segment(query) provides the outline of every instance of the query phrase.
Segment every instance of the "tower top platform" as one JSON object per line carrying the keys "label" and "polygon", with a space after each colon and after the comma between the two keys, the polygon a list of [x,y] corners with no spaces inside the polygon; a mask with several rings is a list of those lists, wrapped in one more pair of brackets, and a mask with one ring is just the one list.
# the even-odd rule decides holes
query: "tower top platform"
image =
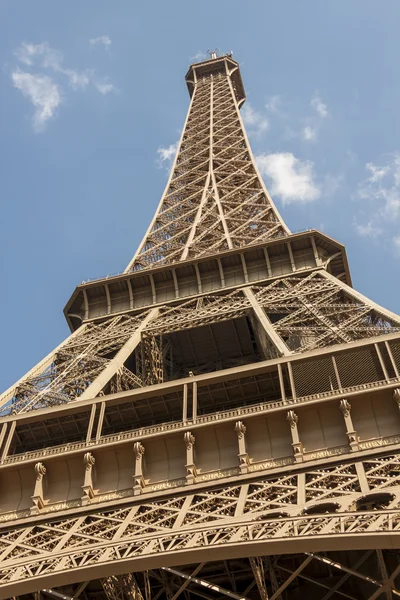
{"label": "tower top platform", "polygon": [[202,78],[212,75],[224,74],[230,76],[237,101],[240,107],[244,102],[246,98],[242,79],[240,71],[239,64],[229,55],[225,55],[197,63],[191,65],[185,77],[190,96],[192,96],[196,82]]}

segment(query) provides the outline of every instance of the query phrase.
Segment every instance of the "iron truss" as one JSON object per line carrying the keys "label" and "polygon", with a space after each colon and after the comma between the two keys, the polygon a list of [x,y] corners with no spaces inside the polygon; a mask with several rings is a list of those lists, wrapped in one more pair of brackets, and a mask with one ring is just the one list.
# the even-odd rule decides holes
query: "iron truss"
{"label": "iron truss", "polygon": [[[160,336],[248,316],[255,310],[271,347],[270,356],[303,352],[345,342],[350,343],[357,340],[400,331],[400,318],[396,320],[365,298],[354,296],[352,290],[334,278],[328,277],[325,271],[314,272],[302,277],[290,276],[275,280],[271,283],[235,290],[229,293],[211,294],[133,315],[111,317],[100,323],[86,323],[18,383],[1,397],[3,415],[25,412],[59,405],[81,398],[95,397],[101,394],[118,392],[164,381],[166,354],[160,348]],[[126,367],[124,362],[135,350],[138,365],[136,373]]]}
{"label": "iron truss", "polygon": [[56,406],[88,395],[92,397],[104,393],[106,384],[108,393],[116,392],[143,386],[141,380],[133,373],[125,367],[119,354],[121,349],[130,350],[128,356],[140,340],[140,332],[146,324],[151,311],[147,311],[137,316],[117,316],[98,324],[92,323],[83,325],[52,353],[16,384],[0,397],[1,406],[0,415],[14,414]]}
{"label": "iron truss", "polygon": [[[197,380],[210,371],[247,366],[261,360],[278,359],[277,374],[266,381],[280,402],[305,397],[317,403],[319,394],[351,390],[351,385],[380,383],[379,391],[398,382],[399,345],[391,339],[385,344],[374,338],[400,331],[400,318],[362,296],[343,282],[342,263],[332,270],[336,254],[330,254],[324,245],[296,246],[296,261],[288,229],[280,217],[258,173],[238,109],[243,99],[238,64],[226,56],[192,66],[187,80],[194,93],[169,181],[153,220],[126,272],[138,271],[137,278],[146,275],[147,292],[127,284],[129,314],[111,316],[112,309],[121,307],[119,292],[102,283],[104,312],[100,315],[89,289],[82,293],[83,325],[0,398],[2,468],[7,485],[7,459],[18,425],[12,415],[42,408],[45,426],[53,408],[77,399],[92,404],[85,441],[77,441],[80,449],[90,443],[97,415],[96,442],[100,436],[107,402],[96,397],[118,393],[118,404],[125,391],[150,386],[184,378],[182,424],[187,420],[188,401],[192,407],[193,423],[197,418]],[[294,459],[292,470],[276,468],[274,473],[251,471],[245,444],[246,425],[236,422],[240,471],[217,473],[223,483],[196,480],[194,435],[185,433],[187,475],[179,491],[173,487],[145,489],[142,468],[144,449],[138,436],[134,446],[134,478],[127,494],[117,497],[114,487],[98,498],[94,490],[95,456],[85,452],[83,496],[45,512],[44,498],[46,466],[36,462],[33,505],[22,514],[8,512],[0,528],[0,598],[86,600],[176,600],[179,596],[217,600],[226,596],[234,600],[367,599],[398,597],[400,513],[400,460],[398,454],[373,455],[368,436],[361,443],[352,424],[349,401],[340,399],[350,451],[341,463],[334,453],[324,466],[302,462],[303,448],[299,435],[298,416],[292,409],[286,413]],[[152,266],[170,265],[169,298],[163,304],[164,269],[152,271]],[[242,249],[251,246],[255,257],[248,270],[256,269],[255,277],[250,278]],[[350,347],[330,358],[319,349],[343,343]],[[219,278],[216,284],[206,265],[212,255]],[[214,418],[221,405],[213,387],[214,413],[201,419]],[[289,364],[292,354],[314,352],[312,359],[302,357]],[[373,348],[358,348],[357,341],[370,338]],[[177,280],[175,265],[192,271],[189,278],[182,272]],[[302,416],[300,422],[303,427],[319,427]],[[258,251],[261,257],[265,276],[257,271]],[[207,257],[199,267],[190,259]],[[149,393],[145,411],[156,396]],[[363,443],[371,456],[360,455]],[[89,320],[89,300],[95,307]],[[240,280],[234,277],[241,262]],[[165,423],[170,416],[164,403]],[[222,291],[229,276],[229,290]]]}
{"label": "iron truss", "polygon": [[240,556],[252,556],[298,552],[332,551],[342,548],[349,550],[398,547],[400,538],[400,459],[396,454],[383,457],[366,459],[362,462],[342,464],[269,478],[264,476],[246,483],[234,483],[205,490],[194,490],[184,495],[143,500],[110,508],[94,509],[54,519],[34,519],[13,528],[3,527],[0,534],[0,597],[22,594],[34,588],[81,581],[88,571],[93,579],[108,575],[118,575],[126,571],[154,568],[220,559],[228,560]]}
{"label": "iron truss", "polygon": [[243,247],[250,244],[286,235],[289,231],[277,212],[256,169],[237,105],[229,73],[220,72],[215,76],[210,75],[198,81],[193,96],[171,176],[159,207],[146,235],[127,270],[138,270],[155,265],[171,263],[188,258],[214,254],[226,249]]}
{"label": "iron truss", "polygon": [[[288,352],[302,352],[345,342],[350,342],[382,334],[400,332],[400,316],[396,322],[377,310],[367,299],[363,301],[353,297],[345,287],[333,278],[327,278],[324,272],[313,272],[305,277],[291,276],[276,280],[272,283],[249,288],[254,294],[256,304],[264,310],[270,328],[267,332],[276,332],[282,344],[286,344]],[[218,294],[203,296],[161,310],[159,316],[150,323],[144,332],[144,336],[163,334],[203,326],[215,322],[233,319],[247,314],[254,306],[243,288],[226,294]]]}

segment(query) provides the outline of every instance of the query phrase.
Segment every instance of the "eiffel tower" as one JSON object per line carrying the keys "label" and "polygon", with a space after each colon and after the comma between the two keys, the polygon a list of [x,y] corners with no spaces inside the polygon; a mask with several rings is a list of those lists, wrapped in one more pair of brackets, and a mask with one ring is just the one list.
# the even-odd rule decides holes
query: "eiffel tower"
{"label": "eiffel tower", "polygon": [[257,170],[240,115],[245,96],[239,65],[231,56],[213,53],[209,59],[190,66],[186,78],[191,102],[171,174],[155,215],[128,268],[120,275],[82,283],[74,291],[64,310],[72,334],[0,398],[0,598],[83,600],[205,600],[392,599],[400,596],[400,413],[400,318],[353,290],[344,246],[315,229],[292,234],[281,218]]}

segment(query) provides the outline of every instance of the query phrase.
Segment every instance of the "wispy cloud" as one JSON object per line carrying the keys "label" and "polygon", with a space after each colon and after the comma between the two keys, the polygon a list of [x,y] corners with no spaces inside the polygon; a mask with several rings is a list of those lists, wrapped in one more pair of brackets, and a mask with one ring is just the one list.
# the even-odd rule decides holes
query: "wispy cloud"
{"label": "wispy cloud", "polygon": [[309,126],[307,126],[303,128],[302,133],[302,138],[307,141],[315,141],[317,138],[317,131],[315,127]]}
{"label": "wispy cloud", "polygon": [[316,94],[312,96],[309,102],[313,110],[308,112],[310,113],[302,117],[297,114],[291,114],[283,98],[280,95],[276,94],[268,98],[265,107],[268,119],[273,125],[280,121],[283,126],[285,139],[291,139],[296,138],[308,142],[318,142],[320,131],[323,126],[323,122],[330,114],[326,103],[322,101],[321,97]]}
{"label": "wispy cloud", "polygon": [[19,61],[28,66],[32,66],[37,58],[38,57],[42,57],[43,61],[43,66],[57,69],[62,59],[62,54],[58,51],[50,47],[47,42],[39,44],[35,44],[24,42],[22,42],[15,52],[15,54]]}
{"label": "wispy cloud", "polygon": [[366,176],[357,187],[355,195],[362,203],[362,216],[367,215],[367,224],[360,224],[361,219],[357,217],[355,221],[355,230],[360,236],[376,237],[381,236],[386,242],[392,239],[394,249],[398,255],[400,251],[400,238],[398,234],[400,222],[400,152],[394,152],[384,164],[369,162],[365,164]]}
{"label": "wispy cloud", "polygon": [[266,176],[271,181],[271,193],[280,197],[283,203],[293,203],[291,202],[305,203],[317,200],[321,194],[319,187],[316,182],[313,162],[309,161],[303,161],[295,157],[292,153],[286,152],[282,153],[264,154],[256,156],[257,164],[262,175]]}
{"label": "wispy cloud", "polygon": [[374,209],[380,216],[391,220],[396,219],[400,216],[400,153],[395,153],[387,164],[382,166],[370,162],[366,164],[366,169],[369,174],[367,178],[359,184],[357,192],[358,197],[366,202],[371,201]]}
{"label": "wispy cloud", "polygon": [[23,42],[15,53],[19,61],[25,65],[30,67],[34,65],[39,66],[45,69],[48,69],[66,76],[71,87],[76,88],[85,88],[90,82],[90,71],[79,71],[69,68],[63,67],[63,56],[61,52],[49,46],[47,42],[39,44],[33,44]]}
{"label": "wispy cloud", "polygon": [[375,238],[376,237],[382,233],[382,229],[376,226],[370,221],[366,223],[359,223],[355,221],[354,225],[358,234],[363,237]]}
{"label": "wispy cloud", "polygon": [[263,134],[268,130],[269,124],[268,119],[256,110],[247,102],[243,107],[241,111],[242,118],[247,130],[248,134],[251,135],[259,136]]}
{"label": "wispy cloud", "polygon": [[278,95],[274,95],[269,98],[268,99],[266,105],[265,103],[265,108],[269,111],[273,113],[280,113],[281,111],[281,107],[282,101],[280,96]]}
{"label": "wispy cloud", "polygon": [[377,182],[383,179],[387,175],[389,174],[391,169],[390,165],[382,166],[378,166],[373,163],[366,163],[366,170],[369,171],[370,175],[368,178],[368,182],[373,183]]}
{"label": "wispy cloud", "polygon": [[321,97],[317,94],[315,94],[311,100],[310,105],[311,103],[311,106],[321,118],[325,118],[329,116],[329,113],[327,105],[322,101]]}
{"label": "wispy cloud", "polygon": [[33,74],[18,70],[11,74],[14,87],[20,90],[23,95],[30,100],[35,108],[33,120],[34,129],[37,131],[42,131],[47,121],[54,116],[56,110],[62,102],[62,95],[59,87],[50,76],[44,75]]}
{"label": "wispy cloud", "polygon": [[157,150],[158,158],[157,160],[159,167],[164,167],[168,171],[170,170],[172,163],[178,148],[179,143],[178,141],[166,147],[160,146]]}
{"label": "wispy cloud", "polygon": [[201,62],[205,60],[210,57],[209,56],[208,53],[200,50],[198,50],[196,54],[190,57],[190,60],[192,63]]}
{"label": "wispy cloud", "polygon": [[[66,82],[74,91],[83,90],[90,84],[100,93],[104,95],[116,90],[115,86],[107,81],[99,81],[94,71],[90,69],[78,70],[64,66],[64,56],[59,50],[53,48],[46,42],[35,44],[24,42],[17,49],[15,54],[19,62],[24,66],[23,71],[19,66],[12,72],[11,77],[14,86],[21,91],[25,97],[29,99],[36,109],[34,115],[33,122],[35,131],[43,131],[46,121],[55,115],[55,111],[61,104],[63,99],[62,84]],[[46,71],[44,73],[32,72],[33,68],[36,72],[38,69]]]}
{"label": "wispy cloud", "polygon": [[108,35],[103,35],[93,38],[90,39],[89,42],[91,46],[99,45],[103,45],[107,51],[111,45],[113,43]]}
{"label": "wispy cloud", "polygon": [[106,95],[109,93],[117,91],[117,88],[111,83],[102,82],[93,81],[93,84],[95,87],[101,94]]}

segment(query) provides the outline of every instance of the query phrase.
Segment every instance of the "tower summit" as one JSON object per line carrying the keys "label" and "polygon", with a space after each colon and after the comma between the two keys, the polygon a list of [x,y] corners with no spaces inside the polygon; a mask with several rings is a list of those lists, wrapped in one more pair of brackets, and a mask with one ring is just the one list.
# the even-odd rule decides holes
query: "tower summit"
{"label": "tower summit", "polygon": [[277,211],[257,170],[243,125],[239,110],[246,98],[238,63],[228,55],[191,65],[186,76],[186,81],[191,99],[187,117],[170,177],[156,213],[145,236],[127,269],[134,271],[163,264],[169,264],[190,258],[216,254],[222,251],[246,246],[286,235],[289,231]]}
{"label": "tower summit", "polygon": [[191,103],[169,180],[150,226],[123,274],[80,284],[73,293],[64,310],[72,334],[0,398],[0,598],[175,600],[179,597],[207,599],[264,600],[392,598],[399,595],[400,470],[400,318],[353,289],[343,245],[314,229],[292,234],[282,220],[258,172],[239,112],[246,98],[238,63],[229,55],[217,57],[214,52],[208,60],[191,65],[186,76]]}

